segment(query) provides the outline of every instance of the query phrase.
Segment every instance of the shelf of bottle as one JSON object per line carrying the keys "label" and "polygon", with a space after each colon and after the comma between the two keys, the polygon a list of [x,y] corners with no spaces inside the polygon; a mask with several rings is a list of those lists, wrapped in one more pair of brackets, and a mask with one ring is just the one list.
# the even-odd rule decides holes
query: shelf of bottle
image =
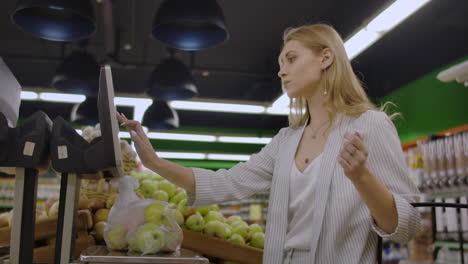
{"label": "shelf of bottle", "polygon": [[[459,242],[445,241],[435,241],[434,244],[435,247],[439,247],[440,248],[445,247],[451,249],[458,249],[460,248],[460,244]],[[468,250],[468,243],[464,242],[466,243],[463,246],[464,250]]]}
{"label": "shelf of bottle", "polygon": [[[468,124],[464,124],[464,125],[438,132],[432,135],[441,137],[445,136],[449,136],[453,134],[460,133],[468,131]],[[419,142],[424,142],[428,140],[429,139],[427,136],[419,138],[418,139],[403,143],[402,146],[403,150],[406,151],[410,148],[417,146],[418,141]]]}

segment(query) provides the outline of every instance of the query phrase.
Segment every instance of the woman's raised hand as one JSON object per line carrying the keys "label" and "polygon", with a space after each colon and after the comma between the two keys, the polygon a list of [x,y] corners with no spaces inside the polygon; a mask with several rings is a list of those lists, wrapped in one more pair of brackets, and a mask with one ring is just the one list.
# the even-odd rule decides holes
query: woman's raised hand
{"label": "woman's raised hand", "polygon": [[126,127],[130,134],[132,139],[135,144],[135,147],[139,157],[144,166],[150,168],[150,165],[158,158],[148,138],[141,125],[138,121],[132,120],[127,119],[124,114],[117,113],[117,119],[122,125]]}

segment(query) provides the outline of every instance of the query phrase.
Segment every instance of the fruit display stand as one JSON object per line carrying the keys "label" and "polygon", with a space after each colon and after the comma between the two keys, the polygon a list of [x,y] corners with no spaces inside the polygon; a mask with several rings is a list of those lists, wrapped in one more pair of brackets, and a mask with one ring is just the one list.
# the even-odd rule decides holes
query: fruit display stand
{"label": "fruit display stand", "polygon": [[[34,263],[54,263],[54,257],[57,223],[57,217],[51,217],[39,220],[35,223],[35,233],[34,237],[35,243],[35,247],[33,250],[33,259]],[[91,213],[86,210],[81,210],[78,214],[76,221],[77,237],[75,241],[74,255],[76,256],[83,250],[95,244],[95,241],[93,237],[89,235],[87,231],[92,223],[90,221]],[[8,249],[10,245],[10,241],[11,227],[5,227],[0,229],[0,248]]]}
{"label": "fruit display stand", "polygon": [[251,264],[262,263],[263,251],[264,250],[237,244],[218,238],[210,236],[201,232],[196,232],[184,229],[183,228],[184,238],[182,245],[183,248],[190,249],[201,253],[207,256],[229,261],[234,261],[247,264]]}

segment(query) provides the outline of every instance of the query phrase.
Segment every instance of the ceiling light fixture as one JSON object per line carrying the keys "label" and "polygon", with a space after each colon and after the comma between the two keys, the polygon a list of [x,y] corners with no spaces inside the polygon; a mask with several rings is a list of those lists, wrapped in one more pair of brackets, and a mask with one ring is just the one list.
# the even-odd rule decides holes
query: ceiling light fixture
{"label": "ceiling light fixture", "polygon": [[73,41],[90,37],[96,30],[96,23],[94,19],[92,6],[90,0],[17,0],[16,7],[12,15],[12,20],[23,30],[30,33],[35,36],[44,39],[54,41]]}
{"label": "ceiling light fixture", "polygon": [[142,125],[147,127],[151,129],[174,129],[179,127],[179,118],[177,112],[168,105],[166,101],[154,100],[152,105],[146,110],[142,119]]}
{"label": "ceiling light fixture", "polygon": [[183,62],[171,55],[171,57],[163,60],[154,70],[151,75],[149,82],[148,89],[145,91],[147,95],[158,100],[162,100],[166,101],[171,100],[182,100],[191,98],[198,95],[198,92],[191,72],[187,66],[185,66]]}
{"label": "ceiling light fixture", "polygon": [[199,50],[208,48],[219,44],[228,39],[229,35],[226,28],[223,12],[216,0],[164,0],[160,6],[155,16],[152,33],[153,37],[172,47],[182,50]]}
{"label": "ceiling light fixture", "polygon": [[66,58],[63,61],[59,66],[52,80],[51,85],[54,88],[60,91],[83,94],[89,96],[97,96],[98,88],[98,83],[100,71],[100,67],[94,58],[90,53],[81,51],[76,51]]}

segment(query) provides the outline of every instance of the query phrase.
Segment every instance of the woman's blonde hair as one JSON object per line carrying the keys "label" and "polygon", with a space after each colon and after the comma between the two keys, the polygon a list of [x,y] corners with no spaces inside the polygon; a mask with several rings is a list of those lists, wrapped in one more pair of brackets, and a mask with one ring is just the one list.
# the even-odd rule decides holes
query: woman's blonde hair
{"label": "woman's blonde hair", "polygon": [[[376,110],[385,111],[390,102],[385,103],[381,108],[377,108],[369,99],[360,82],[354,73],[344,47],[343,40],[333,27],[325,24],[316,24],[290,28],[286,29],[283,38],[283,45],[292,40],[299,41],[301,44],[319,54],[326,48],[329,48],[334,55],[334,59],[330,66],[322,72],[321,86],[326,93],[324,105],[329,115],[329,120],[334,120],[337,113],[341,113],[352,116],[357,116],[369,110]],[[310,116],[308,110],[307,103],[305,97],[290,99],[289,127],[296,128],[305,124]],[[330,123],[329,128],[333,125]]]}

